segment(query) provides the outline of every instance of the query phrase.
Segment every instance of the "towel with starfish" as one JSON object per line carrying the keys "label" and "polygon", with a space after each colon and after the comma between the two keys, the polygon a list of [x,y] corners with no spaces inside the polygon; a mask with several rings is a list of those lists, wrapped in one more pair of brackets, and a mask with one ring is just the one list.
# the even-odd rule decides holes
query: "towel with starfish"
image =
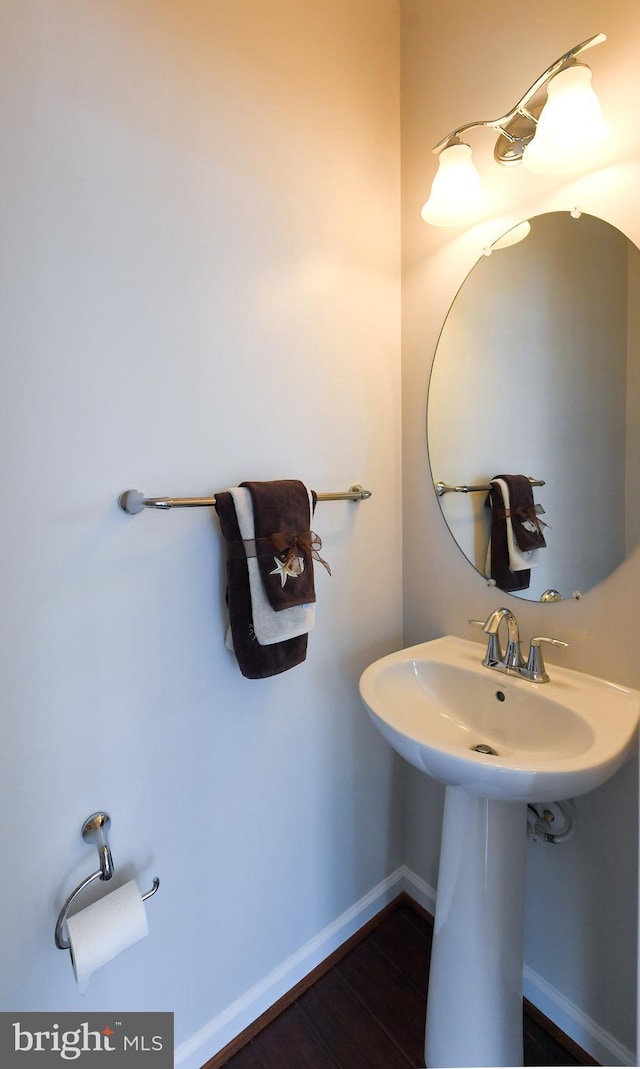
{"label": "towel with starfish", "polygon": [[531,481],[524,475],[501,475],[493,478],[486,505],[491,508],[491,528],[485,572],[494,579],[498,588],[507,591],[527,590],[530,584],[531,568],[538,566],[537,551],[546,544],[533,500]]}
{"label": "towel with starfish", "polygon": [[330,572],[329,565],[319,556],[320,540],[310,528],[312,510],[306,486],[300,480],[280,480],[267,482],[244,482],[240,485],[247,488],[251,496],[255,535],[256,557],[267,599],[275,612],[315,602],[316,598],[314,581],[313,560],[319,561]]}
{"label": "towel with starfish", "polygon": [[246,551],[239,526],[232,495],[227,491],[218,491],[215,496],[215,506],[222,532],[227,544],[227,587],[226,596],[232,640],[232,647],[243,676],[252,679],[266,678],[286,671],[303,662],[306,657],[308,638],[306,633],[284,640],[265,645],[259,642],[255,633],[249,576]]}
{"label": "towel with starfish", "polygon": [[[256,538],[254,516],[251,494],[246,485],[228,489],[234,504],[239,529],[246,551],[254,631],[258,642],[265,646],[307,633],[315,627],[315,601],[309,601],[275,611],[269,601],[260,570],[259,558],[253,553]],[[280,565],[280,558],[273,556],[274,550],[269,542],[266,550],[272,555],[266,559],[273,561],[278,569],[277,575],[285,579],[285,583],[291,579]],[[308,513],[313,510],[313,495],[308,491]]]}

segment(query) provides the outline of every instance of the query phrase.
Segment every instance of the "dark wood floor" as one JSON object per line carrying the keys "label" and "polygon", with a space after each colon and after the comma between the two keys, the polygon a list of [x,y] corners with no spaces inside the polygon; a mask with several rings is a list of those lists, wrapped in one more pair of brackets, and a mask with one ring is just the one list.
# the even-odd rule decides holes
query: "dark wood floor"
{"label": "dark wood floor", "polygon": [[[226,1062],[226,1069],[415,1069],[424,1065],[423,1042],[427,983],[432,931],[431,926],[405,899],[361,942],[241,1049]],[[525,1066],[570,1066],[595,1063],[575,1049],[576,1057],[555,1039],[529,1014],[525,1013]]]}

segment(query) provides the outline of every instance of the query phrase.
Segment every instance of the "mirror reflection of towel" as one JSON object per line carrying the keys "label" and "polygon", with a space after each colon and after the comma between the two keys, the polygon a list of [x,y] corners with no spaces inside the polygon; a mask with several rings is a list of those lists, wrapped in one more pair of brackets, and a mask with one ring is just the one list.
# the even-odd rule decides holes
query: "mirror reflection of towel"
{"label": "mirror reflection of towel", "polygon": [[511,526],[518,548],[523,551],[537,550],[546,546],[546,542],[541,529],[541,525],[534,502],[532,485],[528,477],[521,475],[500,475],[495,477],[507,486],[509,502],[506,506],[510,513]]}
{"label": "mirror reflection of towel", "polygon": [[500,475],[491,480],[491,489],[485,503],[492,511],[490,539],[487,551],[486,574],[495,580],[497,587],[505,591],[527,590],[530,584],[530,568],[538,566],[537,549],[547,545],[537,522],[530,479],[525,476]]}

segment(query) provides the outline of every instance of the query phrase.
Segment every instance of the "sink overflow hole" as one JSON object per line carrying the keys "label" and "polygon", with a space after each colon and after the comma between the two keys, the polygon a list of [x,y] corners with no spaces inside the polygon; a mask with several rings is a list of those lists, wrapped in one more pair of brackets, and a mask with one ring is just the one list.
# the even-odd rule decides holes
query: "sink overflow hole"
{"label": "sink overflow hole", "polygon": [[505,693],[500,690],[496,692],[496,697],[498,701],[503,702],[505,701]]}
{"label": "sink overflow hole", "polygon": [[487,755],[498,756],[497,751],[490,746],[486,744],[478,744],[470,748],[474,751]]}

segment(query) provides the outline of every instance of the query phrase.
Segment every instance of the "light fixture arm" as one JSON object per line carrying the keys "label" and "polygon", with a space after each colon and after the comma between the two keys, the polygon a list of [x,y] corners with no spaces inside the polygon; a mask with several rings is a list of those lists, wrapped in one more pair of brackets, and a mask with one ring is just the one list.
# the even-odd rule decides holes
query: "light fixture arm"
{"label": "light fixture arm", "polygon": [[[438,142],[432,149],[434,154],[438,154],[444,149],[459,142],[461,134],[471,129],[482,127],[490,129],[504,137],[507,142],[524,146],[534,135],[538,117],[528,110],[527,106],[548,81],[566,67],[573,65],[576,56],[587,49],[606,41],[606,34],[599,33],[575,46],[560,57],[545,70],[510,111],[497,119],[472,121],[456,128]],[[511,158],[500,153],[499,142],[496,146],[496,160],[506,164],[519,162],[521,153]],[[524,131],[519,132],[509,128],[520,120],[525,120]]]}

